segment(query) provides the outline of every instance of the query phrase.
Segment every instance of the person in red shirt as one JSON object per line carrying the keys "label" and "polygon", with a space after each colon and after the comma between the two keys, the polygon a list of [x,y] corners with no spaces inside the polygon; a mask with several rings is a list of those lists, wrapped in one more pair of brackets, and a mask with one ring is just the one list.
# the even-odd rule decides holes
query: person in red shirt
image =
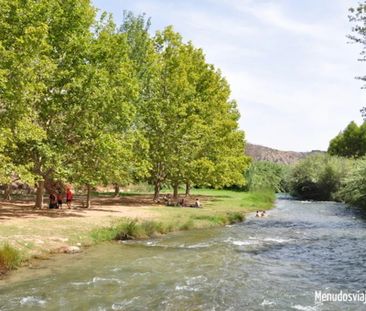
{"label": "person in red shirt", "polygon": [[67,188],[66,195],[66,203],[69,209],[71,209],[72,199],[73,201],[73,195],[70,188]]}

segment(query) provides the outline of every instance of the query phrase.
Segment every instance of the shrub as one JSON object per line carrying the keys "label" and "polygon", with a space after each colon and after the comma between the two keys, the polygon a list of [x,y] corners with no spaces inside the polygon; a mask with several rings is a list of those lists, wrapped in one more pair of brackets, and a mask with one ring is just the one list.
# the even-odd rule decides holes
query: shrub
{"label": "shrub", "polygon": [[188,220],[188,221],[184,223],[184,224],[180,226],[180,230],[191,230],[194,226],[194,224],[192,220]]}
{"label": "shrub", "polygon": [[290,193],[302,199],[325,200],[330,200],[336,198],[336,194],[340,189],[342,180],[344,179],[351,165],[351,160],[349,160],[342,158],[331,156],[327,154],[315,154],[317,155],[312,155],[298,162],[292,169],[289,180]]}
{"label": "shrub", "polygon": [[0,248],[0,273],[1,271],[5,272],[9,270],[13,270],[17,268],[21,263],[22,259],[22,257],[19,251],[13,247],[7,244],[6,244],[1,247]]}
{"label": "shrub", "polygon": [[229,223],[232,224],[242,222],[245,218],[243,214],[238,212],[234,213],[234,212],[232,213],[228,213],[228,215],[227,215]]}
{"label": "shrub", "polygon": [[348,175],[344,178],[342,186],[337,195],[339,199],[345,202],[362,207],[366,207],[366,158],[356,161],[355,162]]}
{"label": "shrub", "polygon": [[288,165],[279,164],[266,161],[258,161],[252,163],[249,167],[245,173],[247,183],[245,189],[245,190],[250,191],[256,191],[269,190],[277,192],[286,192],[287,188],[285,180],[288,169]]}

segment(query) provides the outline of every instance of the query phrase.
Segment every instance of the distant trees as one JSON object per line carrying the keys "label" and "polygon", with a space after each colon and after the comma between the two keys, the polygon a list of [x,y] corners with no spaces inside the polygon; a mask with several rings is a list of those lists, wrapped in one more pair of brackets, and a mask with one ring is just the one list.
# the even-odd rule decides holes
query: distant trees
{"label": "distant trees", "polygon": [[96,12],[89,0],[8,1],[0,0],[0,159],[2,163],[0,170],[0,183],[10,183],[14,177],[37,185],[36,207],[42,207],[44,188],[52,181],[70,182],[85,186],[89,194],[92,187],[101,184],[124,184],[131,181],[147,180],[155,185],[155,199],[163,185],[172,185],[175,196],[180,185],[185,184],[188,192],[190,187],[194,184],[218,187],[244,183],[243,172],[249,161],[244,155],[244,133],[238,129],[239,114],[235,102],[230,100],[230,89],[227,82],[213,65],[207,64],[202,50],[196,48],[190,43],[184,43],[182,37],[169,26],[152,37],[149,33],[150,22],[144,15],[135,17],[132,13],[125,13],[123,25],[117,27],[110,16],[105,13],[96,21]]}
{"label": "distant trees", "polygon": [[328,149],[328,154],[346,157],[354,157],[356,158],[364,156],[366,153],[366,121],[359,127],[353,120],[345,129],[334,138],[330,142]]}
{"label": "distant trees", "polygon": [[337,193],[340,189],[342,185],[342,182],[351,167],[351,162],[341,158],[331,156],[327,154],[319,154],[315,155],[311,155],[295,164],[291,171],[289,182],[290,192],[297,197],[304,199],[321,200],[327,200],[336,199]]}
{"label": "distant trees", "polygon": [[252,163],[247,169],[245,173],[246,183],[245,189],[252,191],[265,190],[269,190],[277,192],[288,192],[287,181],[288,175],[290,171],[290,166],[285,164],[281,164],[265,161],[257,161]]}

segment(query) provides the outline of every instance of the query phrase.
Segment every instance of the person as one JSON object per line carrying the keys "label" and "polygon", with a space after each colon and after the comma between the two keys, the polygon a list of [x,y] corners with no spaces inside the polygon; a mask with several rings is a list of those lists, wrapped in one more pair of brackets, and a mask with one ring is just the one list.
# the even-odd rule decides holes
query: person
{"label": "person", "polygon": [[194,205],[195,208],[201,208],[202,205],[201,204],[198,198],[197,197]]}
{"label": "person", "polygon": [[256,217],[261,217],[260,211],[257,210],[256,213]]}
{"label": "person", "polygon": [[261,217],[266,217],[267,216],[266,211],[262,211]]}
{"label": "person", "polygon": [[67,188],[66,195],[66,202],[68,209],[71,209],[72,199],[73,201],[73,195],[70,188]]}
{"label": "person", "polygon": [[59,208],[62,209],[63,199],[63,198],[61,190],[59,190],[57,196],[57,203]]}
{"label": "person", "polygon": [[56,197],[55,193],[51,192],[49,198],[50,202],[49,203],[49,209],[53,209],[58,208],[57,201],[56,202]]}

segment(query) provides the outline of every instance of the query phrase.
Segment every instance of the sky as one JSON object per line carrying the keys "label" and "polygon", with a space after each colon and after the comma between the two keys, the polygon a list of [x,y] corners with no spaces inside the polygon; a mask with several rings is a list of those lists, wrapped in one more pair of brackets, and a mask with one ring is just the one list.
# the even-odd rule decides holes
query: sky
{"label": "sky", "polygon": [[361,47],[350,43],[346,36],[351,33],[352,26],[348,20],[348,9],[359,2],[354,0],[186,0],[93,0],[93,4],[99,9],[112,13],[116,22],[121,24],[124,9],[139,14],[145,13],[152,20],[151,31],[161,30],[169,25],[173,25],[175,30],[182,34],[185,41],[192,41],[195,46],[204,50],[207,62],[220,69],[231,86],[232,96],[237,102],[241,117],[239,122],[240,128],[246,132],[246,141],[282,150],[305,151],[327,149],[330,139],[337,135],[352,119],[359,124],[363,121],[359,109],[366,105],[366,90],[361,90],[362,82],[354,78],[366,74],[365,64],[357,61]]}

